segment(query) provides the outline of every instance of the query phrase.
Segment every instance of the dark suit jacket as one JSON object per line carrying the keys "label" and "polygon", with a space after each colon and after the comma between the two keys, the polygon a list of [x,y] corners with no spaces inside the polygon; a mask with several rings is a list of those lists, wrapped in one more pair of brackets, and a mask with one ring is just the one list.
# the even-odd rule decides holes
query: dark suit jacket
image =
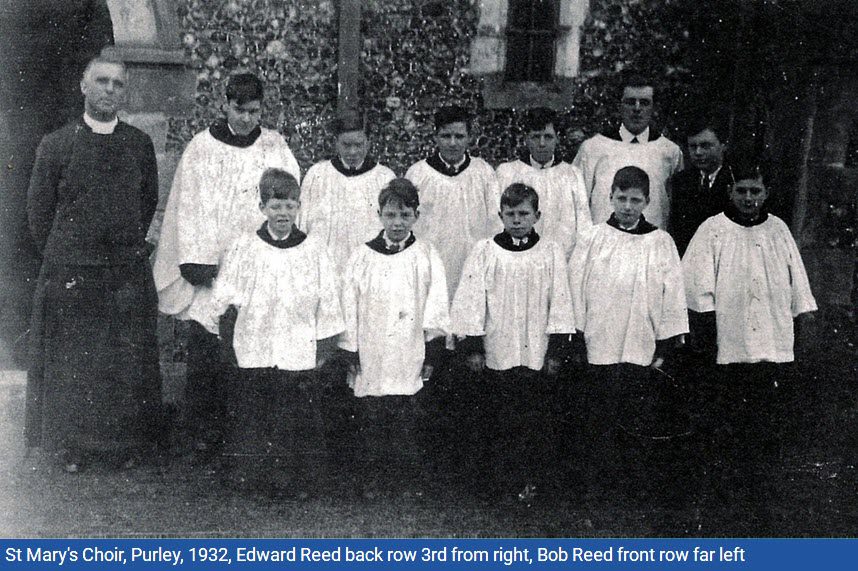
{"label": "dark suit jacket", "polygon": [[725,164],[718,173],[714,182],[709,190],[703,192],[700,187],[701,172],[694,167],[688,168],[673,176],[668,183],[671,200],[670,218],[668,227],[668,231],[675,241],[680,257],[683,254],[700,224],[708,218],[722,212],[729,201],[729,191],[733,183],[731,168]]}

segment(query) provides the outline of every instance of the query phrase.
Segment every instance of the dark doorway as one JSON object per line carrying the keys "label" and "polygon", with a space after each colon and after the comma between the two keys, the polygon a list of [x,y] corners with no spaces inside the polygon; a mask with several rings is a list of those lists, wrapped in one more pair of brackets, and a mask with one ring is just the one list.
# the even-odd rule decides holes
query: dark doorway
{"label": "dark doorway", "polygon": [[26,193],[36,148],[42,136],[55,129],[82,111],[82,98],[79,88],[79,80],[85,63],[105,46],[113,44],[113,30],[106,0],[0,0],[0,93],[0,152],[3,162],[0,172],[0,368],[10,365],[9,360],[14,357],[18,365],[22,365],[25,334],[28,327],[32,292],[40,261],[29,235],[26,219]]}

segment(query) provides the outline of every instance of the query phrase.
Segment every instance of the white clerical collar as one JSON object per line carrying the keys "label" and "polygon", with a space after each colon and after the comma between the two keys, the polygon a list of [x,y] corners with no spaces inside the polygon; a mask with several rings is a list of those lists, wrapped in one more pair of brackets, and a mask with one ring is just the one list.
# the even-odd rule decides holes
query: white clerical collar
{"label": "white clerical collar", "polygon": [[636,229],[640,223],[641,218],[639,217],[635,222],[634,224],[628,227],[625,226],[618,221],[618,224],[620,228],[626,231],[631,231]]}
{"label": "white clerical collar", "polygon": [[365,157],[361,162],[356,165],[350,164],[344,160],[340,157],[339,159],[346,169],[350,171],[356,171],[362,168],[366,160]]}
{"label": "white clerical collar", "polygon": [[457,164],[453,165],[446,161],[440,153],[438,155],[443,164],[449,169],[458,170],[465,162],[468,154],[464,154],[461,160]]}
{"label": "white clerical collar", "polygon": [[83,119],[85,123],[94,133],[103,135],[112,134],[118,122],[118,118],[116,116],[110,121],[99,121],[92,117],[86,112],[83,114]]}
{"label": "white clerical collar", "polygon": [[291,227],[289,232],[283,236],[279,237],[273,233],[268,225],[266,223],[266,229],[270,237],[276,241],[281,241],[287,239],[291,233]]}
{"label": "white clerical collar", "polygon": [[401,241],[397,242],[390,239],[385,230],[383,233],[383,237],[386,246],[388,250],[395,250],[401,251],[404,247],[406,242],[411,235],[409,231],[409,235]]}
{"label": "white clerical collar", "polygon": [[626,143],[631,143],[634,138],[638,138],[637,139],[639,143],[647,143],[649,140],[649,134],[650,130],[648,125],[641,133],[636,135],[632,133],[626,128],[624,124],[621,124],[619,131],[619,134],[622,141]]}
{"label": "white clerical collar", "polygon": [[530,156],[530,162],[531,166],[535,168],[540,170],[542,169],[546,169],[550,167],[554,164],[554,155],[545,163],[543,164],[535,160],[531,154]]}

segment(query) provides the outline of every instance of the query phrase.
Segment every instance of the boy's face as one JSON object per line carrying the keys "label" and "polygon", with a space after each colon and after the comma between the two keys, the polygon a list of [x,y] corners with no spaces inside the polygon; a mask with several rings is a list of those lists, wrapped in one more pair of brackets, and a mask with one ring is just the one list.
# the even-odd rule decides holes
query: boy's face
{"label": "boy's face", "polygon": [[557,139],[556,133],[553,124],[549,124],[542,129],[538,130],[529,131],[526,138],[526,145],[533,159],[540,163],[545,163],[551,159],[554,155]]}
{"label": "boy's face", "polygon": [[464,122],[456,122],[445,125],[437,130],[435,134],[435,141],[440,155],[448,164],[457,164],[462,160],[469,145],[469,134],[467,126]]}
{"label": "boy's face", "polygon": [[533,205],[527,200],[513,206],[502,205],[499,214],[504,226],[505,231],[512,236],[519,239],[528,235],[541,215],[540,211],[534,209]]}
{"label": "boy's face", "polygon": [[741,215],[749,219],[754,219],[758,217],[765,202],[768,196],[768,193],[761,179],[743,179],[736,182],[731,190],[729,194],[731,202]]}
{"label": "boy's face", "polygon": [[260,203],[260,209],[266,217],[268,222],[268,227],[274,235],[283,236],[289,233],[300,209],[300,201],[291,199],[270,198],[267,202]]}
{"label": "boy's face", "polygon": [[361,130],[355,130],[342,133],[336,138],[336,152],[343,163],[352,168],[357,168],[363,163],[368,151],[368,140],[366,134]]}
{"label": "boy's face", "polygon": [[379,212],[380,219],[388,238],[393,241],[400,242],[408,237],[413,226],[419,217],[419,210],[400,204],[389,202],[383,206]]}
{"label": "boy's face", "polygon": [[616,217],[620,224],[626,227],[633,226],[639,219],[643,211],[649,203],[649,199],[640,188],[634,187],[626,189],[621,189],[614,187],[611,194],[611,203]]}
{"label": "boy's face", "polygon": [[234,133],[241,136],[246,136],[255,128],[260,124],[262,111],[262,102],[258,100],[253,100],[240,104],[235,100],[231,100],[227,102],[226,109],[227,122]]}

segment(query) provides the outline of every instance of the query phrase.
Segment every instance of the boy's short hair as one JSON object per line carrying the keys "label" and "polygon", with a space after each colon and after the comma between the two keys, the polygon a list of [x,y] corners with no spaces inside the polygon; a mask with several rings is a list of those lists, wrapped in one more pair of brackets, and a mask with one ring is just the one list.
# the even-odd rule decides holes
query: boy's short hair
{"label": "boy's short hair", "polygon": [[611,195],[615,189],[624,191],[633,188],[637,188],[641,190],[646,198],[648,199],[650,195],[650,179],[646,172],[641,168],[634,166],[627,166],[618,170],[613,179],[611,187]]}
{"label": "boy's short hair", "polygon": [[539,211],[539,200],[538,193],[532,187],[522,183],[514,183],[507,187],[501,195],[500,204],[501,209],[505,206],[510,207],[514,207],[525,202],[529,202],[535,211]]}
{"label": "boy's short hair", "polygon": [[719,116],[707,113],[703,113],[692,116],[689,120],[685,132],[687,137],[692,137],[697,135],[706,130],[713,132],[720,143],[725,144],[728,139],[729,131],[727,123]]}
{"label": "boy's short hair", "polygon": [[753,156],[741,155],[729,165],[732,170],[733,178],[735,182],[748,179],[761,179],[764,185],[768,188],[769,177],[769,173],[765,159]]}
{"label": "boy's short hair", "polygon": [[538,107],[529,110],[525,115],[522,124],[525,134],[534,131],[541,131],[551,125],[557,130],[557,114],[554,110],[544,107]]}
{"label": "boy's short hair", "polygon": [[392,179],[380,192],[378,201],[379,203],[379,210],[383,209],[385,205],[389,204],[400,207],[411,208],[416,212],[419,205],[419,199],[417,187],[409,180],[401,177]]}
{"label": "boy's short hair", "polygon": [[284,170],[277,168],[268,168],[263,173],[260,179],[259,185],[260,201],[265,204],[272,199],[288,199],[298,201],[300,200],[300,187],[294,176]]}
{"label": "boy's short hair", "polygon": [[342,113],[333,121],[332,126],[333,133],[337,136],[347,132],[360,131],[365,131],[365,123],[364,116],[356,110],[349,109]]}
{"label": "boy's short hair", "polygon": [[460,106],[443,106],[435,113],[434,120],[436,130],[440,129],[447,125],[459,122],[464,123],[470,131],[470,125],[471,117],[467,110]]}
{"label": "boy's short hair", "polygon": [[225,90],[227,101],[235,101],[239,106],[252,101],[262,101],[264,93],[263,85],[260,79],[255,75],[251,73],[241,73],[230,76]]}

